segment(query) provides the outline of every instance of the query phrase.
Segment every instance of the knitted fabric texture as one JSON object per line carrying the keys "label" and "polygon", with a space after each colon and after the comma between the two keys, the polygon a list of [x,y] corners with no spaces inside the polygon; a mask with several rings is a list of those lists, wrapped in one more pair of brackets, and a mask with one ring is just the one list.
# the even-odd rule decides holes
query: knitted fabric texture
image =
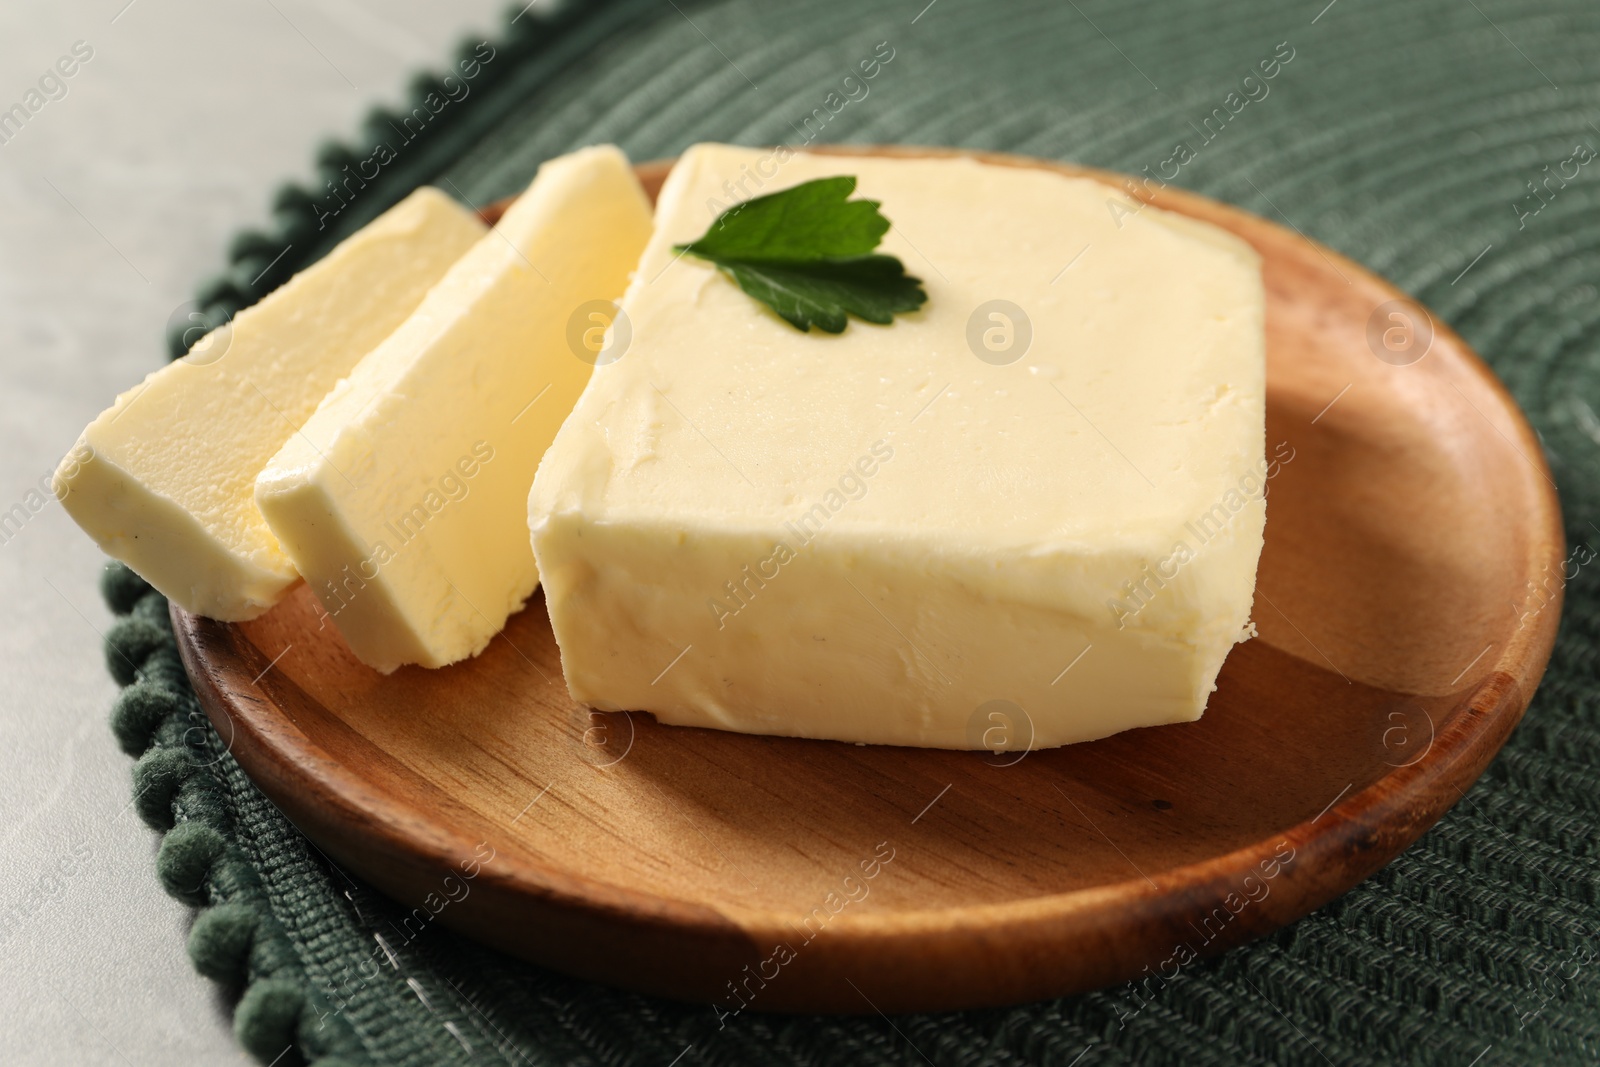
{"label": "knitted fabric texture", "polygon": [[[616,141],[636,160],[675,154],[692,141],[926,143],[1008,150],[1160,177],[1286,223],[1366,264],[1429,304],[1497,369],[1540,432],[1560,487],[1574,560],[1592,561],[1600,530],[1600,108],[1600,7],[1582,0],[1417,0],[1413,2],[1222,0],[1198,6],[1028,0],[875,4],[624,1],[512,14],[494,38],[466,43],[446,71],[418,77],[407,110],[375,112],[355,139],[321,150],[317,187],[282,190],[272,233],[242,233],[232,244],[230,269],[198,294],[213,323],[252,303],[419,184],[434,183],[478,205],[519,190],[541,160],[586,143]],[[164,836],[156,872],[172,894],[200,908],[188,945],[197,969],[236,990],[238,1038],[262,1062],[336,1064],[1085,1064],[1585,1064],[1600,1061],[1600,687],[1594,676],[1600,588],[1594,564],[1570,568],[1566,614],[1549,672],[1521,726],[1475,789],[1409,851],[1342,899],[1269,938],[1188,970],[1166,986],[1124,987],[1009,1009],[898,1017],[782,1017],[746,1012],[722,1026],[709,1007],[677,1004],[573,980],[500,955],[434,926],[406,925],[401,909],[332,865],[250,784],[200,710],[177,655],[164,600],[119,564],[110,566],[104,594],[120,619],[107,638],[107,664],[124,688],[111,719],[118,742],[133,755],[138,812]],[[847,78],[874,56],[882,65],[873,79]]]}

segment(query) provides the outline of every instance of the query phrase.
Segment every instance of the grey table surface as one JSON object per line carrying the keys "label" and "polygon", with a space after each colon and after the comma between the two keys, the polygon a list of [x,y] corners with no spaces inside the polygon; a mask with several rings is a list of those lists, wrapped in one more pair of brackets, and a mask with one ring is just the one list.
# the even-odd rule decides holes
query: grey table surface
{"label": "grey table surface", "polygon": [[[406,76],[420,67],[441,64],[460,35],[497,28],[504,0],[67,0],[0,6],[0,111],[24,100],[63,55],[93,51],[70,78],[45,81],[46,102],[0,149],[0,510],[30,502],[85,423],[163,359],[164,323],[204,277],[221,268],[228,234],[266,219],[271,191],[285,177],[308,177],[313,148],[322,138],[349,134],[372,103],[399,101]],[[115,687],[104,669],[97,635],[111,620],[96,591],[102,555],[52,500],[21,526],[0,529],[0,596],[5,604],[0,662],[0,1061],[7,1064],[251,1063],[233,1041],[227,1001],[191,969],[184,948],[190,910],[163,894],[153,872],[156,838],[129,808],[131,760],[117,748],[106,722]]]}

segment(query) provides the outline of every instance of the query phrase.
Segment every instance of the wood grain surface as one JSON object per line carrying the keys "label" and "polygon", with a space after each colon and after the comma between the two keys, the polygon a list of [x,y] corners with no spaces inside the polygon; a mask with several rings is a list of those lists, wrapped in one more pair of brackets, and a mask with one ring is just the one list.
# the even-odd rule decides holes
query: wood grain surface
{"label": "wood grain surface", "polygon": [[[1545,667],[1559,618],[1563,539],[1557,499],[1538,441],[1501,385],[1456,335],[1379,278],[1290,230],[1194,195],[1167,188],[1152,202],[1233,230],[1262,253],[1268,296],[1268,454],[1282,441],[1294,454],[1272,481],[1255,613],[1260,636],[1234,649],[1201,722],[1152,728],[1021,758],[741,735],[657,725],[648,714],[596,714],[568,699],[543,600],[537,595],[478,659],[438,671],[408,668],[385,678],[357,663],[303,585],[270,614],[239,626],[173,612],[186,664],[212,721],[252,779],[333,859],[412,907],[418,931],[434,921],[565,972],[732,1010],[888,1012],[1012,1003],[1164,973],[1288,923],[1349,889],[1405,848],[1463,796],[1518,722]],[[1432,338],[1396,353],[1382,347],[1383,332],[1408,320]],[[983,153],[988,161],[1124,180],[1066,165]],[[653,196],[670,164],[639,168]],[[934,156],[944,149],[874,148],[855,151]]]}

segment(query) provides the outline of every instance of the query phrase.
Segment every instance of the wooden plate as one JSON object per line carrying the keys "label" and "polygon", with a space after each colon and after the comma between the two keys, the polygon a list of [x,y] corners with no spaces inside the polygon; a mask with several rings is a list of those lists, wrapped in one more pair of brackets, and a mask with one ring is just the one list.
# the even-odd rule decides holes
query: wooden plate
{"label": "wooden plate", "polygon": [[[304,586],[262,619],[234,626],[173,612],[185,661],[209,716],[257,784],[329,855],[432,920],[565,972],[732,1010],[883,1012],[999,1004],[1068,993],[1159,972],[1269,932],[1334,898],[1389,861],[1462,797],[1520,719],[1551,651],[1560,610],[1563,542],[1557,499],[1538,441],[1501,385],[1453,332],[1363,268],[1273,223],[1172,188],[1154,202],[1240,233],[1262,253],[1268,293],[1268,448],[1293,451],[1272,482],[1255,615],[1260,637],[1234,649],[1202,722],[1145,729],[1024,758],[758,737],[657,725],[648,714],[595,714],[569,701],[543,602],[537,595],[480,658],[443,670],[406,669],[386,678],[356,663]],[[1081,168],[988,154],[991,161],[1084,174]],[[653,195],[669,164],[639,168]]]}

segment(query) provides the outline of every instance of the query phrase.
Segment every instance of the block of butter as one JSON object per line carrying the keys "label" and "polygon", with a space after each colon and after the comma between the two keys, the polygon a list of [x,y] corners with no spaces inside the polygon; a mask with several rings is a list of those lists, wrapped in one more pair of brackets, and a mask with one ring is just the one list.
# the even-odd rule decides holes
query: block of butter
{"label": "block of butter", "polygon": [[[1054,746],[1201,716],[1227,651],[1247,635],[1264,524],[1264,296],[1257,255],[1226,232],[1138,204],[1092,180],[965,159],[808,155],[701,144],[684,154],[662,189],[653,236],[623,304],[633,339],[624,357],[599,369],[545,457],[529,497],[532,540],[572,696],[598,708],[650,710],[664,723],[868,743],[1001,750]],[[884,327],[853,321],[840,336],[796,331],[707,264],[672,251],[705,232],[734,189],[754,195],[837,174],[858,176],[857,196],[880,201],[893,226],[880,247],[925,281],[927,306]]]}
{"label": "block of butter", "polygon": [[495,227],[454,266],[406,321],[355,368],[260,473],[255,496],[269,524],[358,658],[385,673],[407,663],[438,667],[477,654],[530,595],[539,581],[527,533],[526,500],[538,462],[590,376],[596,354],[568,337],[582,337],[622,294],[651,230],[650,206],[627,161],[617,149],[603,145],[549,161]]}
{"label": "block of butter", "polygon": [[192,612],[228,621],[250,619],[269,608],[299,576],[258,511],[252,491],[257,474],[312,413],[333,385],[413,311],[431,286],[487,230],[481,220],[435,189],[417,191],[334,248],[328,255],[197,343],[189,355],[152,373],[90,424],[56,474],[53,488],[68,512],[108,555],[123,561],[174,602]]}

